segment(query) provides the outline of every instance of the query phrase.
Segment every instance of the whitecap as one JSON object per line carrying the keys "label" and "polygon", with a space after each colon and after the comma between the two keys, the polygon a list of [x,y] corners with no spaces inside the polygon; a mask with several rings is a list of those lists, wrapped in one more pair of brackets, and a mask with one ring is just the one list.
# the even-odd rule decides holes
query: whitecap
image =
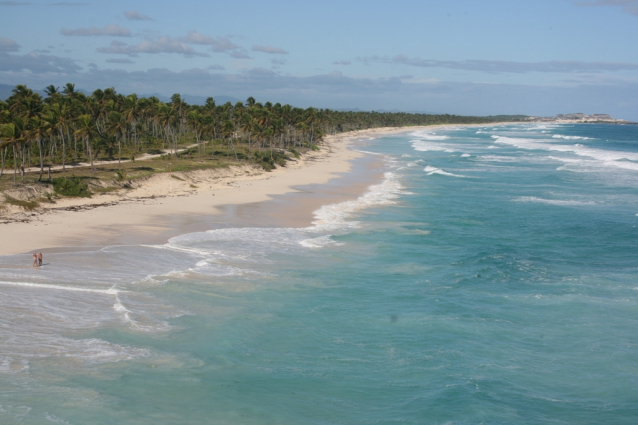
{"label": "whitecap", "polygon": [[542,203],[544,204],[562,206],[585,206],[594,205],[597,203],[593,201],[565,200],[546,199],[532,196],[525,196],[512,199],[516,202]]}
{"label": "whitecap", "polygon": [[437,174],[442,175],[448,176],[465,178],[467,176],[450,173],[438,168],[430,166],[426,166],[423,171],[424,171],[429,175]]}
{"label": "whitecap", "polygon": [[552,134],[552,138],[558,139],[577,140],[587,140],[592,139],[588,137],[576,136],[571,136],[558,134],[554,134],[553,136]]}
{"label": "whitecap", "polygon": [[337,242],[332,239],[332,235],[325,235],[327,236],[322,236],[315,238],[305,239],[299,242],[299,244],[305,247],[310,248],[322,248],[328,246],[338,246],[343,245],[343,243]]}

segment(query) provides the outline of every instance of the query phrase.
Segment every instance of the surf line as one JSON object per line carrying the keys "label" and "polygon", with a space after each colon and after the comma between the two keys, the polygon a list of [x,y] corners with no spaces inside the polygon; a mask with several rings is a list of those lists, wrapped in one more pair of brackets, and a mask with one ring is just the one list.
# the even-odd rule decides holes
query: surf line
{"label": "surf line", "polygon": [[27,282],[20,282],[0,281],[0,285],[11,286],[27,287],[43,289],[51,289],[71,291],[79,292],[83,292],[98,293],[117,296],[118,293],[123,291],[114,288],[106,289],[93,289],[89,288],[73,287],[60,285],[46,284],[42,284]]}

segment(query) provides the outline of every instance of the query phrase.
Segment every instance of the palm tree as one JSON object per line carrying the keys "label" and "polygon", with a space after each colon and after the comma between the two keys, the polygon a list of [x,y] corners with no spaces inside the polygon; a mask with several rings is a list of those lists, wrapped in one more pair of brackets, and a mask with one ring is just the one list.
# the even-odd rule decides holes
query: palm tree
{"label": "palm tree", "polygon": [[78,117],[77,123],[78,125],[75,134],[79,136],[85,140],[87,151],[87,156],[90,162],[91,170],[95,172],[92,155],[91,148],[91,137],[96,134],[91,116],[87,114],[83,114]]}
{"label": "palm tree", "polygon": [[[23,136],[22,132],[24,124],[20,117],[16,117],[12,122],[4,124],[0,127],[0,136],[3,140],[0,143],[0,148],[10,145],[12,145],[13,149],[14,179],[14,185],[17,185],[17,152],[16,152],[23,140]],[[24,178],[22,174],[22,183]]]}
{"label": "palm tree", "polygon": [[121,140],[126,138],[126,133],[128,128],[128,124],[123,116],[118,112],[111,112],[109,115],[109,119],[108,132],[111,136],[115,136],[118,141],[118,169],[122,170],[121,169]]}

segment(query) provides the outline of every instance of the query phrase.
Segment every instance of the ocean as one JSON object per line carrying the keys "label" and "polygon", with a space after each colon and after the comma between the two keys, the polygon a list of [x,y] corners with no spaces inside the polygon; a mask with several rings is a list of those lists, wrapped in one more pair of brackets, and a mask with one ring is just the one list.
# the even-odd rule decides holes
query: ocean
{"label": "ocean", "polygon": [[0,256],[0,424],[505,424],[636,424],[638,413],[638,126],[531,124],[434,128],[359,140],[354,147],[384,162],[384,179],[355,200],[324,206],[315,212],[314,223],[308,228],[228,227],[178,236],[161,245],[114,246],[95,251],[48,253],[43,269],[32,269],[26,256]]}

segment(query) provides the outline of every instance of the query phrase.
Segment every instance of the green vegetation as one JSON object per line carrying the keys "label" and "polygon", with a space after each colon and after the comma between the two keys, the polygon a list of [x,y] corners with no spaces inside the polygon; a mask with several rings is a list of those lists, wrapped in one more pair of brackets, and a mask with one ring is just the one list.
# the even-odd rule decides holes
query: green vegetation
{"label": "green vegetation", "polygon": [[118,181],[122,181],[126,179],[127,175],[127,173],[125,169],[117,169],[119,170],[115,170],[116,177]]}
{"label": "green vegetation", "polygon": [[7,195],[5,195],[5,203],[11,205],[17,206],[22,208],[28,211],[32,211],[38,207],[39,203],[35,201],[27,201],[19,200]]}
{"label": "green vegetation", "polygon": [[283,167],[286,165],[286,161],[290,160],[290,157],[280,152],[276,151],[274,152],[255,152],[254,155],[255,162],[259,164],[267,171],[271,171],[275,168],[275,164]]}
{"label": "green vegetation", "polygon": [[[99,89],[88,95],[75,90],[75,86],[69,82],[61,89],[52,85],[46,88],[44,97],[23,85],[16,86],[9,98],[0,102],[0,191],[19,184],[36,185],[53,182],[55,192],[67,196],[90,196],[86,180],[102,181],[95,186],[106,186],[115,179],[121,182],[160,172],[218,168],[245,163],[259,165],[266,170],[285,165],[291,158],[286,152],[298,158],[307,150],[318,150],[326,135],[377,127],[396,127],[416,125],[485,123],[522,120],[523,116],[469,117],[450,115],[335,111],[327,109],[301,108],[267,102],[262,104],[250,97],[243,103],[217,105],[211,96],[204,105],[188,105],[179,94],[173,95],[170,102],[164,103],[155,97],[139,98],[134,94],[126,96],[116,93],[114,88]],[[152,166],[138,167],[129,158],[138,161],[152,155]],[[86,163],[86,167],[69,169],[70,164]],[[12,174],[9,180],[3,177],[8,171]],[[37,173],[27,171],[35,166]],[[100,165],[96,161],[112,161]]]}
{"label": "green vegetation", "polygon": [[92,188],[92,191],[96,193],[108,193],[115,192],[121,189],[120,187],[110,186],[106,186],[108,187],[96,187]]}
{"label": "green vegetation", "polygon": [[89,191],[87,183],[82,179],[78,177],[72,176],[74,177],[59,177],[52,179],[52,184],[55,192],[60,195],[74,197],[91,197],[92,193]]}

